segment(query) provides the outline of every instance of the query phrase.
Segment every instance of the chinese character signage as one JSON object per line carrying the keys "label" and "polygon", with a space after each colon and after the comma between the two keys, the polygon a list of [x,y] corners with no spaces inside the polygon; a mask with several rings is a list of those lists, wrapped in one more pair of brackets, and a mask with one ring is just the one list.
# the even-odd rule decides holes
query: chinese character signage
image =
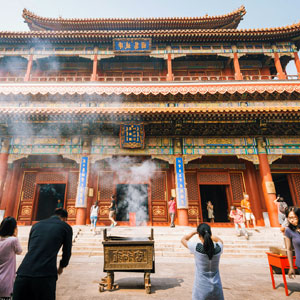
{"label": "chinese character signage", "polygon": [[144,128],[143,124],[122,124],[120,128],[120,147],[123,148],[144,148]]}
{"label": "chinese character signage", "polygon": [[151,49],[151,39],[128,39],[124,38],[126,39],[114,39],[113,42],[113,47],[114,51],[123,52],[141,52],[150,51]]}
{"label": "chinese character signage", "polygon": [[176,182],[177,186],[176,190],[177,198],[177,208],[181,209],[184,208],[188,208],[187,193],[185,186],[185,181],[184,172],[183,161],[182,157],[177,157],[176,160],[175,168],[176,172]]}
{"label": "chinese character signage", "polygon": [[87,185],[88,165],[88,157],[82,157],[81,162],[79,177],[78,187],[77,191],[77,195],[75,207],[78,207],[85,208],[87,205],[86,201],[87,197]]}

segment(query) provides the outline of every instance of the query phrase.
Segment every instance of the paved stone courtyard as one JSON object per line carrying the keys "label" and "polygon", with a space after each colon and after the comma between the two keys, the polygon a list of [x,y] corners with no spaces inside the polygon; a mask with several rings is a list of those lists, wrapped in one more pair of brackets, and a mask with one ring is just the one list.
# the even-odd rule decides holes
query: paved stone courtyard
{"label": "paved stone courtyard", "polygon": [[[70,265],[65,269],[63,274],[59,277],[57,287],[57,300],[83,300],[87,299],[91,300],[98,299],[122,300],[161,299],[191,299],[194,273],[194,263],[192,258],[171,258],[158,257],[156,260],[156,273],[151,275],[152,291],[152,295],[147,295],[143,287],[143,274],[139,273],[115,273],[115,280],[119,285],[121,289],[111,292],[98,293],[98,280],[106,275],[102,272],[103,266],[103,257],[89,257],[75,256],[71,258]],[[273,290],[267,263],[267,259],[252,259],[248,260],[241,258],[234,259],[230,258],[226,258],[221,261],[220,267],[225,299],[236,300],[247,300],[245,299],[257,300],[300,299],[300,275],[294,280],[288,280],[288,287],[292,293],[286,298],[282,281],[282,275],[275,275],[275,281],[277,289]],[[20,263],[22,257],[18,257],[18,263]]]}

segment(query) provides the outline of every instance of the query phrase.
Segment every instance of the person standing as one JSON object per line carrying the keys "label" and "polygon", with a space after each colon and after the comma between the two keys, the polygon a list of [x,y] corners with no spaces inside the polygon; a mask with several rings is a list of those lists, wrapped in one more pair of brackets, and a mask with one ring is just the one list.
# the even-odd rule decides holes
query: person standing
{"label": "person standing", "polygon": [[[68,215],[67,211],[63,209],[57,209],[52,217],[41,221],[33,225],[30,232],[28,244],[28,251],[17,271],[17,276],[14,284],[13,295],[13,300],[55,300],[56,284],[58,275],[62,274],[63,270],[68,264],[71,256],[72,242],[72,227],[66,223]],[[62,245],[62,258],[57,269],[57,254]]]}
{"label": "person standing", "polygon": [[250,228],[250,223],[252,219],[253,222],[253,227],[257,232],[256,225],[256,220],[254,215],[251,209],[251,205],[249,199],[249,195],[244,193],[244,198],[245,199],[241,200],[241,207],[243,211],[245,214],[246,224],[247,228]]}
{"label": "person standing", "polygon": [[289,223],[288,227],[285,228],[285,234],[287,246],[287,254],[290,267],[288,274],[289,278],[295,279],[295,271],[293,265],[293,259],[292,248],[296,249],[295,250],[296,261],[295,264],[299,270],[300,268],[300,209],[296,207],[290,207],[287,212],[287,218]]}
{"label": "person standing", "polygon": [[115,195],[112,195],[111,198],[111,203],[109,209],[109,220],[111,221],[111,225],[109,226],[113,227],[117,225],[117,223],[114,218],[115,218],[116,212],[116,199]]}
{"label": "person standing", "polygon": [[171,223],[170,227],[174,228],[175,226],[174,222],[176,210],[176,202],[174,197],[171,197],[168,203],[169,212]]}
{"label": "person standing", "polygon": [[214,207],[211,201],[208,201],[207,204],[208,219],[209,219],[211,223],[214,223]]}
{"label": "person standing", "polygon": [[[249,239],[249,237],[248,233],[245,228],[245,223],[244,225],[245,218],[243,212],[234,206],[231,206],[230,217],[231,218],[233,218],[236,232],[237,232],[237,236],[240,236],[242,230],[242,232],[247,240]],[[240,231],[239,226],[241,229]]]}
{"label": "person standing", "polygon": [[[192,297],[193,300],[206,300],[210,299],[217,300],[223,300],[224,298],[221,280],[219,270],[219,264],[221,255],[223,251],[223,241],[219,238],[212,235],[210,225],[203,223],[198,226],[196,231],[194,231],[189,234],[184,236],[181,240],[182,245],[190,250],[191,253],[194,254],[196,269]],[[194,242],[190,240],[194,235],[198,235],[200,241]]]}
{"label": "person standing", "polygon": [[56,208],[57,209],[63,208],[63,204],[60,199],[57,199],[57,203]]}
{"label": "person standing", "polygon": [[1,222],[0,229],[0,299],[10,299],[13,291],[13,286],[15,278],[16,270],[16,254],[21,254],[22,250],[21,246],[17,237],[18,231],[16,220],[12,217],[7,217]]}
{"label": "person standing", "polygon": [[98,212],[99,208],[97,200],[94,205],[91,206],[90,213],[91,229],[91,231],[92,229],[95,235],[96,233],[96,227],[98,216]]}
{"label": "person standing", "polygon": [[277,206],[278,210],[278,220],[280,225],[282,225],[285,221],[286,217],[286,213],[288,209],[288,206],[286,202],[285,202],[283,197],[280,197],[280,195],[278,195],[274,202]]}

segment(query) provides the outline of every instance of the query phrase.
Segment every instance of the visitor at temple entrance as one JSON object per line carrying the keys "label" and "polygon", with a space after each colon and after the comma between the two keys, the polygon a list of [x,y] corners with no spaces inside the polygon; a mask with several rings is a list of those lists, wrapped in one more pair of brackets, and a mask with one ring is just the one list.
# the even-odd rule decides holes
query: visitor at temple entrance
{"label": "visitor at temple entrance", "polygon": [[109,209],[109,219],[111,222],[111,227],[115,227],[117,224],[116,220],[115,222],[116,210],[116,197],[117,196],[113,195],[111,197],[111,203]]}
{"label": "visitor at temple entrance", "polygon": [[59,198],[57,201],[56,209],[57,208],[58,209],[63,208],[63,204]]}
{"label": "visitor at temple entrance", "polygon": [[214,207],[211,201],[208,201],[207,204],[208,220],[209,218],[210,222],[210,223],[214,223]]}
{"label": "visitor at temple entrance", "polygon": [[96,227],[98,216],[98,212],[99,208],[97,200],[94,205],[91,206],[90,213],[91,229],[94,233],[95,235],[96,233]]}
{"label": "visitor at temple entrance", "polygon": [[[209,299],[220,300],[224,299],[222,285],[219,270],[219,264],[221,255],[223,251],[223,241],[219,238],[215,236],[212,236],[211,228],[208,224],[202,223],[196,228],[198,229],[184,236],[181,241],[184,247],[188,248],[193,255],[194,253],[196,267],[195,272],[195,277],[192,296],[192,300],[205,300]],[[200,241],[189,241],[194,235],[198,235]]]}
{"label": "visitor at temple entrance", "polygon": [[249,199],[249,195],[245,193],[244,192],[244,197],[242,201],[241,199],[241,208],[245,215],[246,223],[247,228],[250,228],[251,219],[253,223],[253,227],[256,231],[260,231],[256,228],[256,220],[254,215],[251,209],[251,205]]}
{"label": "visitor at temple entrance", "polygon": [[174,222],[176,210],[176,202],[174,197],[171,197],[169,203],[168,201],[169,212],[171,223],[170,227],[174,228],[175,226]]}
{"label": "visitor at temple entrance", "polygon": [[[52,217],[41,221],[33,225],[29,234],[28,251],[17,272],[17,276],[14,284],[13,295],[13,300],[55,300],[56,292],[56,283],[58,275],[62,274],[63,270],[68,264],[71,256],[72,242],[72,227],[66,223],[68,215],[67,211],[63,209],[57,209]],[[57,253],[62,246],[62,256],[59,265],[57,269]]]}
{"label": "visitor at temple entrance", "polygon": [[289,226],[285,229],[285,233],[287,245],[287,254],[289,262],[290,268],[288,274],[289,278],[295,279],[295,271],[293,267],[293,252],[292,250],[294,247],[295,251],[296,260],[295,264],[297,267],[299,271],[300,269],[300,209],[296,207],[292,207],[288,210],[287,214],[287,218],[289,222]]}
{"label": "visitor at temple entrance", "polygon": [[286,213],[288,209],[288,206],[286,202],[285,202],[283,197],[280,197],[280,195],[278,195],[274,202],[277,206],[278,210],[278,220],[280,225],[282,225],[285,221],[286,217]]}
{"label": "visitor at temple entrance", "polygon": [[244,222],[245,222],[245,218],[243,212],[239,209],[234,206],[231,206],[230,217],[231,218],[233,218],[236,232],[238,237],[241,236],[241,231],[247,240],[249,239],[249,237],[248,233],[246,230]]}
{"label": "visitor at temple entrance", "polygon": [[22,252],[21,246],[17,237],[18,233],[17,222],[13,217],[7,217],[1,222],[0,229],[0,299],[10,299],[13,291],[13,286],[15,278],[16,268],[16,254],[20,255]]}

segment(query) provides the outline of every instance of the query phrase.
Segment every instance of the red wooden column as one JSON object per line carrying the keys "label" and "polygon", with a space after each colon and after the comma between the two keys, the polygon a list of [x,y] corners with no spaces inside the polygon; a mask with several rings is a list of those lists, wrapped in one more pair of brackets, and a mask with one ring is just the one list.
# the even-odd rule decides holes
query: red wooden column
{"label": "red wooden column", "polygon": [[168,69],[167,77],[167,81],[173,81],[172,63],[172,60],[170,52],[167,57],[167,71]]}
{"label": "red wooden column", "polygon": [[27,69],[24,79],[24,81],[28,81],[30,80],[30,76],[32,68],[33,62],[33,56],[32,53],[29,57],[28,63],[27,65]]}
{"label": "red wooden column", "polygon": [[251,207],[256,218],[256,222],[258,226],[265,226],[262,212],[262,208],[260,202],[259,194],[258,189],[257,182],[255,174],[255,168],[252,162],[248,161],[245,161],[246,169],[246,175],[248,180],[250,191],[249,190],[250,197]]}
{"label": "red wooden column", "polygon": [[[77,191],[75,207],[76,207],[76,225],[85,225],[86,223],[86,218],[88,191],[89,169],[90,171],[89,165],[90,167],[90,159],[86,154],[81,160]],[[83,143],[83,154],[85,150],[85,145]],[[84,184],[85,181],[85,186]]]}
{"label": "red wooden column", "polygon": [[243,78],[240,68],[239,60],[238,59],[238,55],[235,51],[233,54],[233,60],[235,75],[235,80],[243,80]]}
{"label": "red wooden column", "polygon": [[91,81],[96,81],[97,79],[97,70],[98,60],[98,56],[97,54],[98,48],[95,48],[94,52],[95,52],[94,56],[93,65],[93,70],[91,78]]}
{"label": "red wooden column", "polygon": [[16,162],[13,165],[12,176],[11,174],[10,182],[7,183],[5,187],[5,197],[7,197],[6,202],[5,212],[5,216],[12,216],[16,218],[17,218],[17,211],[15,215],[14,216],[14,211],[16,211],[18,203],[17,198],[16,200],[17,190],[18,184],[20,176],[20,163]]}
{"label": "red wooden column", "polygon": [[298,52],[295,51],[294,54],[294,59],[297,71],[298,79],[300,79],[300,62]]}
{"label": "red wooden column", "polygon": [[8,158],[9,144],[9,140],[5,139],[2,142],[1,146],[0,161],[0,204],[2,201],[3,189],[6,178],[8,165]]}
{"label": "red wooden column", "polygon": [[277,52],[274,52],[274,61],[278,77],[278,79],[283,80],[287,79],[286,78],[286,74],[283,71],[280,60],[279,56]]}
{"label": "red wooden column", "polygon": [[272,177],[267,154],[265,147],[264,142],[262,138],[258,138],[257,143],[259,163],[259,169],[262,182],[261,181],[264,197],[264,198],[269,216],[270,223],[271,227],[277,227],[279,226],[277,206],[275,205],[274,200],[276,199],[276,195],[275,186]]}
{"label": "red wooden column", "polygon": [[[177,209],[178,225],[181,226],[188,226],[189,222],[188,221],[188,202],[186,188],[184,168],[183,162],[183,158],[179,156],[175,158],[175,162],[174,167],[175,173],[176,191]],[[181,160],[182,162],[178,161]]]}

